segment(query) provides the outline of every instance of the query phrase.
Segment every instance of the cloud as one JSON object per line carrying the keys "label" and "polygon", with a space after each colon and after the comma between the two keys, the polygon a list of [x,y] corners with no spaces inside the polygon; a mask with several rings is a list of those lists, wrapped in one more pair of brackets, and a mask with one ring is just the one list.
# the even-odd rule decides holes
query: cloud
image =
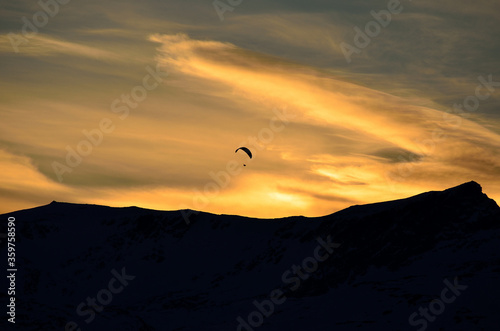
{"label": "cloud", "polygon": [[[310,67],[299,65],[273,57],[248,51],[229,43],[194,40],[183,34],[171,35],[154,35],[149,39],[160,44],[158,60],[162,65],[185,75],[223,84],[234,91],[234,95],[271,106],[275,104],[284,104],[294,111],[296,122],[328,127],[334,132],[339,129],[349,132],[358,139],[350,144],[349,162],[342,161],[345,155],[335,155],[328,161],[322,161],[320,166],[310,164],[310,171],[330,179],[335,185],[352,187],[361,183],[369,183],[378,190],[382,188],[386,172],[397,171],[397,164],[389,165],[385,162],[376,162],[365,155],[376,155],[385,150],[401,150],[401,157],[408,153],[414,158],[398,163],[411,163],[412,172],[418,174],[424,166],[432,168],[448,164],[465,180],[498,168],[498,162],[491,157],[500,147],[500,136],[481,125],[468,119],[448,114],[440,110],[413,103],[413,99],[406,99],[343,81]],[[414,188],[428,186],[433,178],[413,180],[407,176],[403,179],[412,182]],[[332,139],[330,144],[335,145],[337,140]],[[391,159],[398,159],[398,155],[392,155]],[[457,151],[462,151],[457,158]],[[371,193],[363,193],[365,197]]]}
{"label": "cloud", "polygon": [[49,203],[50,197],[54,197],[67,198],[71,197],[76,198],[76,195],[71,194],[73,190],[62,185],[53,182],[39,172],[33,164],[29,157],[12,154],[0,148],[0,168],[2,172],[2,179],[0,183],[0,190],[3,202],[1,212],[13,211],[19,209],[23,209],[27,206],[39,205]]}
{"label": "cloud", "polygon": [[[0,53],[14,53],[15,51],[13,44],[18,46],[16,48],[19,52],[19,54],[26,56],[32,56],[36,57],[41,56],[70,55],[103,60],[115,60],[119,59],[119,56],[109,51],[77,43],[67,41],[47,35],[39,33],[31,37],[26,38],[21,34],[15,34],[5,34],[0,36]],[[17,41],[22,40],[21,43]]]}

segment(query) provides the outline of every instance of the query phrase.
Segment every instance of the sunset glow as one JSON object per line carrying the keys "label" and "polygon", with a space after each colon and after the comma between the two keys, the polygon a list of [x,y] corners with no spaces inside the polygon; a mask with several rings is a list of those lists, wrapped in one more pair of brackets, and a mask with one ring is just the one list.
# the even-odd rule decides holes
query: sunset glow
{"label": "sunset glow", "polygon": [[[260,217],[278,217],[294,215],[320,216],[354,205],[403,198],[426,191],[442,190],[474,179],[488,196],[500,202],[500,94],[498,6],[485,1],[457,8],[450,0],[440,4],[430,1],[404,2],[404,9],[362,52],[353,54],[348,64],[340,47],[341,42],[353,44],[354,28],[371,20],[370,9],[385,8],[385,2],[365,4],[366,8],[299,8],[288,8],[285,1],[272,5],[276,20],[245,1],[221,22],[210,1],[195,7],[184,2],[150,3],[147,10],[137,10],[138,4],[130,1],[97,5],[95,1],[65,4],[40,32],[13,46],[13,32],[21,36],[22,17],[30,17],[39,9],[34,2],[18,1],[3,12],[0,45],[1,68],[0,113],[0,213],[60,201],[171,210],[188,208],[210,212]],[[239,146],[247,146],[255,156],[250,160],[234,152]],[[456,21],[483,21],[472,30]],[[452,10],[446,15],[437,14],[448,5]]]}

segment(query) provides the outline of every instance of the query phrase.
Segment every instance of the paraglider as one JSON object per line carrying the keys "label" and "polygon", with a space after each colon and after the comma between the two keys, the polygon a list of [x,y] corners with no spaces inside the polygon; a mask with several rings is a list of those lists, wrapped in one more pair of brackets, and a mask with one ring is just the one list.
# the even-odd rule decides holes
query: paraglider
{"label": "paraglider", "polygon": [[[246,147],[240,147],[236,149],[235,152],[236,153],[239,151],[237,150],[241,150],[243,151],[248,155],[251,160],[252,158],[252,154],[250,150]],[[242,164],[245,166],[246,166],[246,164]]]}

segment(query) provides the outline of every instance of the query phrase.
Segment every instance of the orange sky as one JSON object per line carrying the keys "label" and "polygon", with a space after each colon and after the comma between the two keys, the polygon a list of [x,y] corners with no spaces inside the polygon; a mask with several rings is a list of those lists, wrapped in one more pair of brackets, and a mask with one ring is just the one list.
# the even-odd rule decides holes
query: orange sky
{"label": "orange sky", "polygon": [[[119,7],[102,5],[106,16],[84,21],[81,15],[97,12],[100,4],[91,2],[79,8],[68,5],[15,52],[8,34],[20,30],[22,17],[38,9],[18,3],[4,13],[6,24],[0,42],[1,70],[0,121],[0,213],[60,201],[171,210],[185,208],[221,213],[261,217],[277,217],[293,215],[321,216],[352,205],[402,198],[430,190],[441,190],[473,179],[482,185],[485,193],[500,202],[500,120],[498,114],[498,87],[483,84],[487,80],[500,81],[498,57],[485,57],[499,47],[492,29],[485,35],[481,25],[457,39],[464,28],[456,20],[466,14],[495,22],[489,12],[455,12],[441,17],[428,8],[433,4],[425,1],[405,11],[348,64],[339,45],[343,42],[353,43],[352,27],[372,19],[360,10],[344,15],[335,7],[318,14],[292,7],[288,12],[260,13],[256,8],[240,6],[221,23],[218,17],[207,17],[208,9],[175,15],[175,8],[156,8],[170,14],[160,18],[151,2],[143,8],[131,2]],[[234,150],[241,145],[249,147],[255,155],[252,160]],[[412,46],[425,36],[436,49]],[[464,38],[480,49],[464,51]],[[414,25],[400,21],[404,14]],[[459,112],[452,105],[466,103]],[[480,35],[485,44],[474,43]],[[450,32],[442,41],[443,31]]]}

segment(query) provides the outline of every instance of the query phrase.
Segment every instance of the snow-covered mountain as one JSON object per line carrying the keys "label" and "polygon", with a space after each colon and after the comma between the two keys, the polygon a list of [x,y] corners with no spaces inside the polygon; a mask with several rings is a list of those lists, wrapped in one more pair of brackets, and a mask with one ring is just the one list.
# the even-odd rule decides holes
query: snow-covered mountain
{"label": "snow-covered mountain", "polygon": [[[14,217],[16,229],[16,324],[9,323],[5,312],[0,324],[2,330],[284,330],[500,330],[500,207],[483,193],[479,184],[471,182],[443,191],[425,193],[406,199],[352,207],[320,218],[292,217],[280,219],[259,219],[185,211],[154,211],[135,207],[121,208],[53,202],[44,206],[1,215],[0,233],[7,233],[7,217]],[[10,300],[7,290],[10,280],[3,276],[0,297],[4,308]],[[1,238],[1,255],[7,260],[7,238]]]}

